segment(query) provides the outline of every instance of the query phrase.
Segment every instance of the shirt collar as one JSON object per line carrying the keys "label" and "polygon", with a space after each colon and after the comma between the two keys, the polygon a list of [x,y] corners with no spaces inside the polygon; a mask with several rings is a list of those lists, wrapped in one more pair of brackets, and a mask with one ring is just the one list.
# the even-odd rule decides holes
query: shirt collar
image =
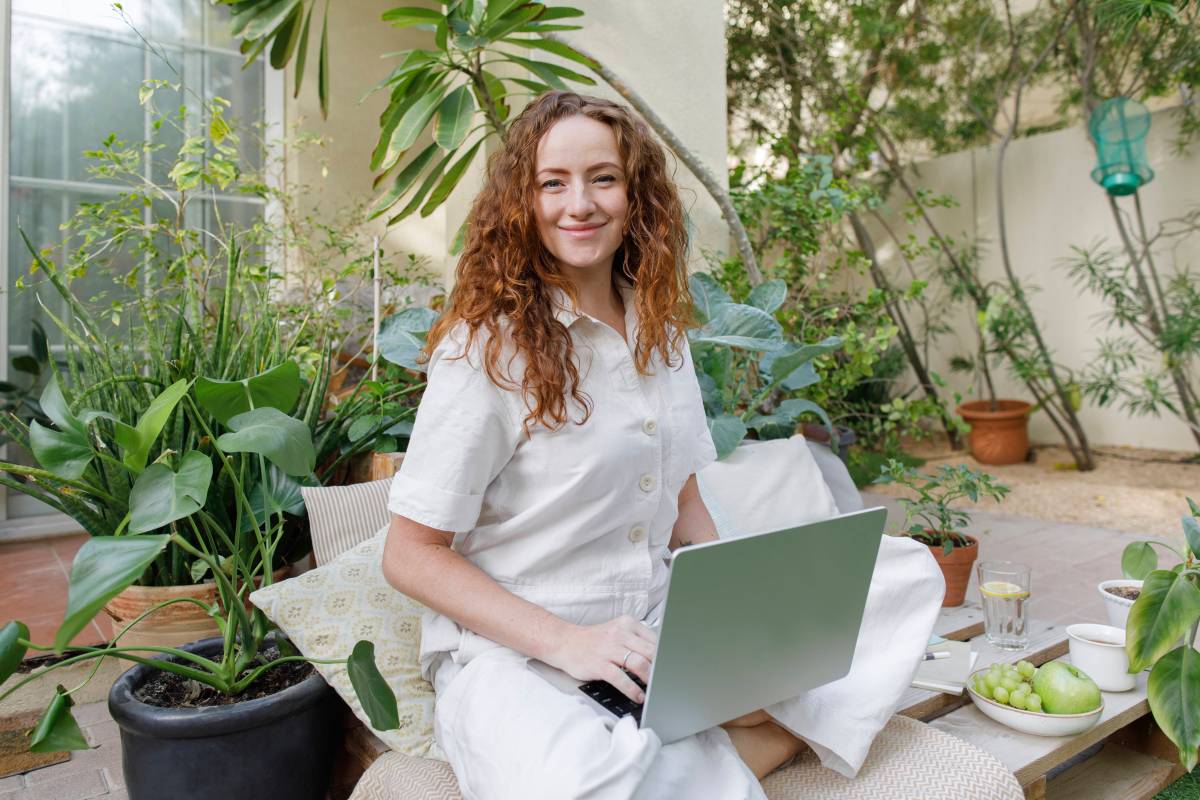
{"label": "shirt collar", "polygon": [[[582,312],[575,310],[567,293],[561,289],[554,287],[551,293],[555,319],[569,329],[575,322],[584,317],[596,321],[593,317]],[[627,332],[635,330],[636,314],[634,303],[634,287],[623,274],[616,277],[618,293],[620,293],[625,309],[625,319]]]}

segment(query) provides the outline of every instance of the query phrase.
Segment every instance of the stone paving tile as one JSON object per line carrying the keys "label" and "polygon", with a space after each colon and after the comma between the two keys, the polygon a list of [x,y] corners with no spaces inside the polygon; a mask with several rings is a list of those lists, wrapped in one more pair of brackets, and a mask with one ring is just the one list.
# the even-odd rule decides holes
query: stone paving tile
{"label": "stone paving tile", "polygon": [[23,776],[20,774],[16,774],[4,778],[0,778],[0,796],[7,792],[11,792],[24,786]]}
{"label": "stone paving tile", "polygon": [[69,761],[43,768],[27,773],[27,783],[31,785],[48,782],[67,775],[116,767],[119,771],[121,759],[120,749],[111,745],[107,745],[82,751],[74,751]]}
{"label": "stone paving tile", "polygon": [[106,702],[96,702],[79,705],[72,708],[72,714],[81,727],[85,727],[99,722],[110,721],[111,717]]}
{"label": "stone paving tile", "polygon": [[104,800],[128,800],[128,793],[123,789],[114,791],[109,794],[104,796]]}
{"label": "stone paving tile", "polygon": [[119,741],[119,729],[115,722],[110,719],[89,725],[82,729],[88,741],[94,746]]}
{"label": "stone paving tile", "polygon": [[87,800],[108,795],[108,788],[98,769],[69,775],[50,781],[31,785],[28,789],[30,800]]}
{"label": "stone paving tile", "polygon": [[119,790],[124,794],[126,787],[124,780],[120,757],[119,754],[116,764],[101,770],[102,774],[109,789],[115,792]]}
{"label": "stone paving tile", "polygon": [[28,790],[23,788],[15,791],[11,791],[0,793],[0,800],[30,800],[31,796]]}

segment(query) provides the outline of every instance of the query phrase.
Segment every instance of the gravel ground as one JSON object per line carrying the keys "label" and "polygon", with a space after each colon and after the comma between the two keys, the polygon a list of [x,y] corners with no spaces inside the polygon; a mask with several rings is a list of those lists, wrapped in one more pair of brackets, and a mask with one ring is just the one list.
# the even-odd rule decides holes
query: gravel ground
{"label": "gravel ground", "polygon": [[[965,463],[988,472],[1012,489],[1001,505],[985,499],[977,507],[998,512],[1155,535],[1181,542],[1183,538],[1179,519],[1188,509],[1185,498],[1189,496],[1200,502],[1200,464],[1184,461],[1193,453],[1103,446],[1096,450],[1097,469],[1087,472],[1078,472],[1066,448],[1055,446],[1035,446],[1031,462],[1007,466],[981,465],[965,453],[952,452],[944,443],[918,443],[905,450],[929,460],[923,469],[928,472],[940,464]],[[870,491],[900,497],[905,491],[893,485],[870,486]]]}

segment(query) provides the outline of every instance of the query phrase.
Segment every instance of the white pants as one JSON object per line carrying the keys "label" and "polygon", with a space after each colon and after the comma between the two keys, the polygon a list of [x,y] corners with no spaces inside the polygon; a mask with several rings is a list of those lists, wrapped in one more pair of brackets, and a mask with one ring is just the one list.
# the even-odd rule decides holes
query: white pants
{"label": "white pants", "polygon": [[[528,657],[499,645],[462,664],[444,658],[435,676],[435,735],[454,770],[465,800],[565,800],[569,798],[661,800],[767,800],[760,784],[736,752],[725,730],[717,726],[664,746],[653,731],[639,729],[632,717],[614,718],[579,693],[569,694],[555,687],[527,665]],[[928,548],[913,540],[884,536],[881,545],[851,668],[846,677],[765,708],[778,723],[809,744],[825,766],[852,778],[860,768],[874,738],[888,720],[913,675],[937,618],[944,590],[943,578]]]}

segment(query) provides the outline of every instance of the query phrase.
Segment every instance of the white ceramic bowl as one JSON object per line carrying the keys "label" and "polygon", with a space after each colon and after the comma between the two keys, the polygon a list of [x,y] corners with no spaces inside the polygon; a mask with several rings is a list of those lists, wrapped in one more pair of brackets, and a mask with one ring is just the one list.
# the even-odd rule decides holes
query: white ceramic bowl
{"label": "white ceramic bowl", "polygon": [[1098,590],[1105,603],[1110,625],[1125,630],[1129,610],[1135,601],[1119,597],[1105,590],[1110,587],[1127,587],[1142,588],[1142,580],[1122,579],[1102,581],[1098,586]]}
{"label": "white ceramic bowl", "polygon": [[1053,714],[1016,709],[981,696],[973,689],[973,681],[976,674],[987,673],[987,669],[978,670],[969,677],[966,687],[974,703],[985,715],[1002,724],[1024,733],[1043,736],[1068,736],[1077,735],[1090,729],[1099,721],[1104,709],[1102,698],[1100,707],[1090,712],[1078,714]]}
{"label": "white ceramic bowl", "polygon": [[1067,625],[1066,632],[1069,638],[1069,649],[1071,663],[1090,677],[1102,691],[1121,692],[1132,690],[1136,686],[1137,676],[1128,672],[1129,660],[1125,648],[1126,633],[1124,628],[1089,623]]}

